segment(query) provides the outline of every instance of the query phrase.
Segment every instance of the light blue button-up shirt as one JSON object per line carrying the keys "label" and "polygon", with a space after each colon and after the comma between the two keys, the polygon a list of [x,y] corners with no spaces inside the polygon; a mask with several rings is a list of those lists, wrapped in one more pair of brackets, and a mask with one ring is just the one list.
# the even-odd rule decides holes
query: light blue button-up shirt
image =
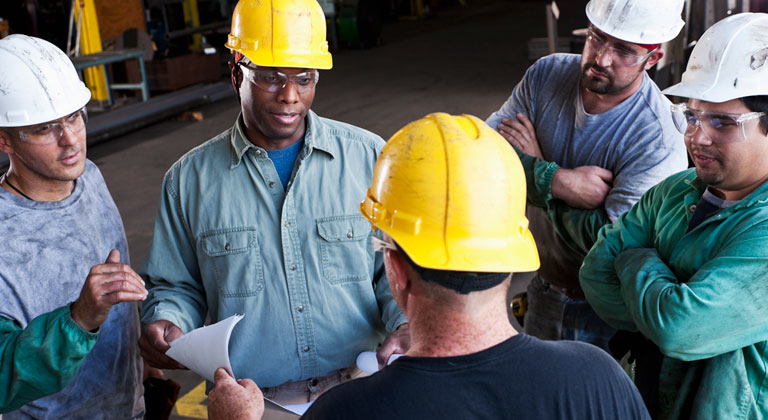
{"label": "light blue button-up shirt", "polygon": [[374,164],[384,142],[379,136],[353,126],[323,118],[309,111],[304,143],[285,191],[265,150],[253,145],[245,138],[241,117],[234,127],[187,153],[167,171],[148,260],[141,272],[151,290],[142,310],[142,323],[164,319],[172,322],[186,332],[203,325],[207,313],[213,323],[240,312],[246,316],[234,329],[230,343],[231,366],[237,378],[251,378],[261,386],[274,386],[285,382],[325,375],[332,371],[353,365],[360,351],[373,350],[386,334],[407,321],[392,299],[380,254],[373,254],[370,243],[371,225],[359,214],[359,206],[372,179]]}

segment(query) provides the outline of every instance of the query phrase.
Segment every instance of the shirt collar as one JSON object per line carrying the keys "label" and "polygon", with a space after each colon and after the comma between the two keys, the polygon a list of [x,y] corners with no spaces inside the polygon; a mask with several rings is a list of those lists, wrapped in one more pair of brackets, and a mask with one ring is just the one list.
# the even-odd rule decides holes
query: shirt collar
{"label": "shirt collar", "polygon": [[[302,157],[306,157],[310,155],[314,149],[325,153],[333,160],[337,153],[333,144],[324,132],[324,126],[322,121],[311,109],[307,114],[307,129],[305,133],[304,140],[305,144],[302,153]],[[230,169],[233,169],[241,163],[243,157],[248,150],[252,148],[259,150],[265,150],[256,146],[247,139],[242,118],[242,114],[239,114],[235,126],[232,128],[230,141],[232,149],[232,157]]]}

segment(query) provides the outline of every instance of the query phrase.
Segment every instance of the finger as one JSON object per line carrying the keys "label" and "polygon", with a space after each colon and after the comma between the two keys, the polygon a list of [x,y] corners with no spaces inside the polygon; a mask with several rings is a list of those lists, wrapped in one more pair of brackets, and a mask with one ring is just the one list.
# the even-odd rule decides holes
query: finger
{"label": "finger", "polygon": [[120,263],[120,254],[119,250],[115,249],[112,249],[109,254],[106,260],[106,264],[115,263]]}
{"label": "finger", "polygon": [[106,278],[101,277],[90,287],[100,292],[100,294],[106,294],[123,291],[147,294],[146,288],[141,284],[136,284],[134,280],[123,278],[114,278],[112,277]]}
{"label": "finger", "polygon": [[535,129],[532,123],[528,117],[524,114],[522,113],[518,113],[517,116],[518,121],[520,121],[526,128],[529,132],[534,133],[535,133]]}
{"label": "finger", "polygon": [[252,392],[258,389],[260,389],[259,388],[253,380],[249,379],[241,379],[237,381],[238,384],[247,390],[251,391]]}
{"label": "finger", "polygon": [[224,368],[217,368],[214,374],[214,381],[216,386],[229,384],[234,383],[234,380]]}
{"label": "finger", "polygon": [[113,282],[125,282],[132,285],[134,287],[139,290],[146,290],[144,283],[140,276],[132,272],[120,271],[115,272],[103,273],[92,273],[89,277],[89,282],[93,287],[98,288]]}
{"label": "finger", "polygon": [[510,129],[512,130],[512,134],[517,136],[527,143],[532,143],[533,139],[532,135],[522,123],[516,121],[510,125]]}
{"label": "finger", "polygon": [[592,170],[593,173],[602,179],[607,182],[611,182],[613,179],[613,173],[607,169],[596,166],[594,166]]}
{"label": "finger", "polygon": [[144,301],[147,296],[145,293],[138,293],[121,291],[107,294],[102,297],[101,301],[111,306],[121,303],[125,302],[129,302]]}
{"label": "finger", "polygon": [[392,341],[388,337],[376,351],[376,355],[378,363],[380,369],[386,365],[390,357],[395,351],[395,347]]}

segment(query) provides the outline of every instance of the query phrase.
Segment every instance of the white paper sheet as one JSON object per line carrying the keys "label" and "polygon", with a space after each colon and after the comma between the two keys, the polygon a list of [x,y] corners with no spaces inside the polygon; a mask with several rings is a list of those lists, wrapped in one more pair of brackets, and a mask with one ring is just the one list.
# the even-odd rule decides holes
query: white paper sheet
{"label": "white paper sheet", "polygon": [[[378,366],[378,362],[376,357],[376,353],[371,351],[366,351],[359,354],[356,360],[356,364],[359,369],[369,374],[373,374],[379,370]],[[388,360],[387,365],[391,364],[393,362],[403,355],[401,354],[392,354]]]}
{"label": "white paper sheet", "polygon": [[230,375],[234,377],[231,367],[229,356],[229,342],[231,333],[235,325],[245,316],[237,314],[211,325],[199,328],[189,332],[170,343],[170,348],[165,354],[209,381],[213,382],[215,369],[224,368]]}

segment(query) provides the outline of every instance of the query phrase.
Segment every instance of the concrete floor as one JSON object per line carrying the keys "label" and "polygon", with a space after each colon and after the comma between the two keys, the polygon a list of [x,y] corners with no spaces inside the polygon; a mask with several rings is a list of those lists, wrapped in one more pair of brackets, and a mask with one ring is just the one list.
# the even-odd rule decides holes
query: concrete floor
{"label": "concrete floor", "polygon": [[[419,21],[400,21],[385,25],[383,46],[367,50],[342,50],[334,52],[334,69],[322,73],[313,108],[320,115],[358,125],[387,138],[406,123],[436,111],[474,114],[484,119],[502,104],[532,61],[527,58],[527,39],[546,36],[543,1],[483,0],[466,0],[466,7],[450,6],[434,17]],[[183,153],[231,126],[240,109],[234,96],[199,110],[205,118],[201,121],[169,120],[91,148],[89,156],[102,170],[124,220],[134,267],[141,265],[147,254],[164,173]],[[187,395],[184,408],[174,413],[174,419],[205,418],[199,391],[188,394],[201,380],[188,372],[166,372],[183,384],[182,395]],[[514,281],[515,291],[522,289],[527,282],[527,276]],[[578,21],[583,19],[583,8],[581,14],[569,17]]]}

